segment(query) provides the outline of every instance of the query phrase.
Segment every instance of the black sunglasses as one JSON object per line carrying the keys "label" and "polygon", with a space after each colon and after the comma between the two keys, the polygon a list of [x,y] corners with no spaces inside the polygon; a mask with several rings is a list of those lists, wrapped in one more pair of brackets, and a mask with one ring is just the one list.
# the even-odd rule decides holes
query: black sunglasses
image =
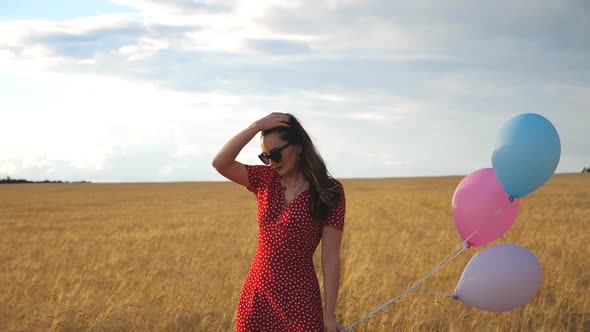
{"label": "black sunglasses", "polygon": [[264,153],[262,153],[258,156],[261,161],[265,164],[267,165],[271,162],[269,161],[271,160],[275,162],[280,162],[281,158],[282,158],[281,151],[291,144],[289,143],[288,143],[283,146],[279,148],[275,149],[268,154]]}

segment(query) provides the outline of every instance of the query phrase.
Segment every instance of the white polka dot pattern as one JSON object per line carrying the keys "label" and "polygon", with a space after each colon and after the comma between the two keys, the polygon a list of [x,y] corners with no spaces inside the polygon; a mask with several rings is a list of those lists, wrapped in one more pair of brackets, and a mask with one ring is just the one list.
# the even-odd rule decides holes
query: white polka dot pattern
{"label": "white polka dot pattern", "polygon": [[[257,195],[258,207],[258,242],[255,255],[241,292],[237,310],[236,331],[242,332],[287,331],[324,331],[322,303],[319,285],[313,263],[313,255],[322,238],[322,225],[311,217],[309,207],[309,189],[296,196],[285,208],[283,203],[285,198],[279,175],[268,166],[257,166],[246,165],[250,185],[248,189]],[[343,188],[339,182],[335,181],[341,191],[341,200],[332,210],[323,224],[330,225],[343,229],[345,210],[345,200]]]}

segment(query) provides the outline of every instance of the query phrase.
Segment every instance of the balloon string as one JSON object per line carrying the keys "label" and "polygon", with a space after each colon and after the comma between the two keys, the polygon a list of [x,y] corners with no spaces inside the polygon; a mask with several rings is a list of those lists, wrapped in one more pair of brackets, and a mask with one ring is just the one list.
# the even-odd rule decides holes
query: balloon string
{"label": "balloon string", "polygon": [[499,209],[489,218],[485,222],[481,224],[481,226],[467,237],[462,243],[464,245],[469,246],[468,241],[487,225],[490,222],[495,219],[498,215],[502,213],[507,206],[512,204],[513,203],[513,199],[514,198],[510,197],[507,202],[507,204],[506,204]]}
{"label": "balloon string", "polygon": [[[384,303],[376,309],[352,324],[346,327],[343,331],[349,331],[351,330],[360,323],[387,307],[387,306],[403,297],[412,291],[419,285],[430,277],[443,267],[444,265],[458,256],[465,250],[471,246],[467,242],[480,231],[488,223],[497,217],[501,213],[502,213],[507,206],[507,204],[498,210],[476,230],[472,233],[462,242],[456,247],[450,253],[434,266],[432,270],[413,284],[410,287],[400,294]],[[454,294],[442,293],[438,293],[438,295],[444,295],[451,296]],[[513,200],[509,198],[508,205],[512,204]]]}
{"label": "balloon string", "polygon": [[435,266],[431,271],[421,278],[402,293],[386,302],[373,311],[354,323],[345,328],[343,331],[348,331],[350,330],[363,321],[371,317],[378,312],[382,310],[389,305],[394,302],[401,298],[410,292],[440,269],[442,266],[462,252],[468,247],[464,246],[461,246],[456,254],[455,251],[458,249],[456,249],[437,264]]}
{"label": "balloon string", "polygon": [[440,292],[425,290],[417,290],[416,292],[420,294],[427,294],[438,295],[448,297],[450,297],[454,295],[453,293]]}

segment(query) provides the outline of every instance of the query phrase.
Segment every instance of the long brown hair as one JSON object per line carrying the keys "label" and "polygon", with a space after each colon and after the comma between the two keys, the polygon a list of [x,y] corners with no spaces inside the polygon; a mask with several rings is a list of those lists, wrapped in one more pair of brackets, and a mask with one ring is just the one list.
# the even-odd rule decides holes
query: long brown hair
{"label": "long brown hair", "polygon": [[296,118],[291,114],[286,114],[290,117],[289,127],[276,127],[268,130],[262,131],[262,137],[271,133],[277,133],[281,139],[291,144],[301,145],[302,149],[299,159],[299,166],[303,173],[309,183],[310,201],[310,212],[312,217],[317,220],[322,220],[327,216],[333,206],[334,206],[340,201],[340,192],[337,181],[332,177],[328,171],[324,161],[315,147],[310,137]]}

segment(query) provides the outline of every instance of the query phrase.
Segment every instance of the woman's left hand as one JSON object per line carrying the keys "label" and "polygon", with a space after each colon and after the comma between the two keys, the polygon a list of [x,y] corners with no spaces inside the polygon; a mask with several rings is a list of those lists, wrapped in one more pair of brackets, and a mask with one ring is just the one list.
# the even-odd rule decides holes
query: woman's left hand
{"label": "woman's left hand", "polygon": [[327,331],[332,332],[336,332],[343,331],[344,329],[344,327],[337,322],[335,316],[328,316],[330,317],[326,317],[326,325]]}

